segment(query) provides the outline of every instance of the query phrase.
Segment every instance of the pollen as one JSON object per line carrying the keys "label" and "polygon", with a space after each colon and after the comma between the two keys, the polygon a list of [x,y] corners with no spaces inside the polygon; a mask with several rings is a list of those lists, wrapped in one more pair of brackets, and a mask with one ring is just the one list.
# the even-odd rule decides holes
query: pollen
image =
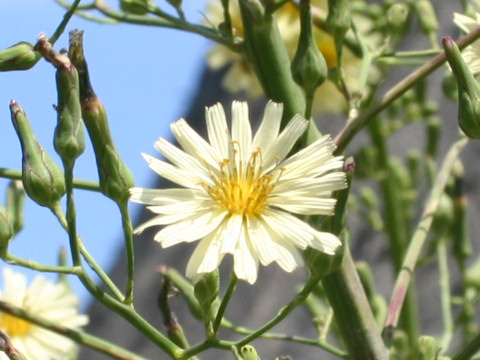
{"label": "pollen", "polygon": [[0,320],[0,328],[6,332],[10,337],[22,336],[28,333],[32,325],[31,323],[20,318],[7,314],[2,314]]}
{"label": "pollen", "polygon": [[215,185],[207,187],[207,191],[211,197],[219,206],[227,211],[231,214],[240,214],[244,216],[253,216],[261,214],[266,206],[268,197],[273,190],[276,180],[271,174],[262,174],[261,169],[260,151],[253,152],[249,161],[244,165],[235,161],[235,159],[228,159],[221,162],[221,170],[220,175],[213,178]]}

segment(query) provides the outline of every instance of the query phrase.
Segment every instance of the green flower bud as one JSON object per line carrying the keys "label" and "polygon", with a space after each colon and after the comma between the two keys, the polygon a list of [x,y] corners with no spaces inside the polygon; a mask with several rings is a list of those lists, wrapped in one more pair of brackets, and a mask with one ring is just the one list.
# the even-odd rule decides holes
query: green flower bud
{"label": "green flower bud", "polygon": [[69,56],[79,73],[80,85],[80,97],[82,116],[94,149],[99,177],[100,189],[104,195],[119,203],[124,203],[128,200],[129,194],[129,188],[133,187],[134,183],[133,175],[121,158],[116,148],[112,137],[110,131],[105,107],[96,95],[91,85],[88,71],[88,67],[84,57],[83,48],[83,32],[73,31],[70,34],[70,43]]}
{"label": "green flower bud", "polygon": [[304,90],[307,95],[313,95],[314,91],[327,79],[328,68],[325,59],[317,46],[314,38],[312,26],[312,20],[310,4],[309,0],[300,0],[300,22],[301,28],[298,46],[291,65],[292,75],[295,82]]}
{"label": "green flower bud", "polygon": [[78,73],[75,67],[67,56],[56,52],[48,41],[45,34],[40,34],[36,48],[42,55],[45,59],[53,64],[57,70],[56,79],[58,102],[56,107],[57,113],[57,125],[55,129],[54,140],[54,145],[56,150],[61,157],[63,162],[69,167],[73,167],[74,160],[82,154],[85,148],[84,134],[79,93],[79,82]]}
{"label": "green flower bud", "polygon": [[418,340],[417,347],[418,357],[417,355],[416,359],[421,360],[435,360],[438,353],[439,347],[434,337],[428,336],[420,336]]}
{"label": "green flower bud", "polygon": [[19,137],[22,149],[22,180],[25,191],[29,197],[40,205],[48,207],[53,210],[60,206],[60,199],[65,193],[65,189],[64,174],[57,164],[53,161],[43,148],[38,142],[24,111],[13,99],[10,104],[11,117],[16,131]]}
{"label": "green flower bud", "polygon": [[17,180],[12,180],[7,188],[6,203],[9,218],[12,223],[13,227],[14,234],[17,234],[23,228],[24,222],[24,216],[23,212],[24,210],[25,194],[23,186],[21,181]]}
{"label": "green flower bud", "polygon": [[34,51],[34,48],[32,44],[25,42],[20,42],[10,47],[0,51],[0,71],[8,71],[23,70],[27,70],[33,67],[37,62],[41,56],[38,52]]}
{"label": "green flower bud", "polygon": [[148,11],[148,7],[153,5],[152,1],[150,0],[120,0],[120,5],[122,10],[125,12],[136,15],[143,15],[147,13]]}
{"label": "green flower bud", "polygon": [[415,2],[415,6],[420,21],[420,25],[423,32],[429,37],[432,33],[435,34],[439,26],[434,7],[429,0],[419,0]]}
{"label": "green flower bud", "polygon": [[326,21],[327,28],[330,34],[332,34],[335,40],[335,44],[340,48],[343,43],[344,36],[351,27],[351,18],[350,11],[348,5],[348,0],[328,0],[328,13]]}
{"label": "green flower bud", "polygon": [[214,315],[214,310],[213,305],[217,299],[219,290],[220,281],[219,272],[218,268],[213,271],[213,272],[206,274],[199,279],[194,285],[194,293],[197,300],[198,300],[205,324],[209,323],[213,319]]}
{"label": "green flower bud", "polygon": [[458,110],[458,119],[460,127],[467,137],[476,139],[480,139],[480,87],[470,70],[464,61],[457,45],[451,37],[444,37],[443,44],[447,60],[449,63],[458,85],[458,99],[459,103]]}
{"label": "green flower bud", "polygon": [[408,5],[404,3],[394,3],[388,8],[387,15],[387,19],[388,23],[393,31],[403,30],[407,22],[409,11]]}
{"label": "green flower bud", "polygon": [[244,360],[261,360],[257,353],[255,348],[251,345],[244,345],[246,346],[242,346],[240,350],[240,354],[243,359]]}
{"label": "green flower bud", "polygon": [[14,237],[13,227],[9,219],[8,214],[5,208],[0,204],[0,257],[2,257],[6,254],[9,242]]}
{"label": "green flower bud", "polygon": [[78,156],[82,154],[85,148],[84,132],[80,105],[78,75],[76,68],[71,64],[57,68],[56,76],[58,100],[57,111],[57,125],[55,129],[54,140],[55,149],[59,154],[64,162],[72,164]]}

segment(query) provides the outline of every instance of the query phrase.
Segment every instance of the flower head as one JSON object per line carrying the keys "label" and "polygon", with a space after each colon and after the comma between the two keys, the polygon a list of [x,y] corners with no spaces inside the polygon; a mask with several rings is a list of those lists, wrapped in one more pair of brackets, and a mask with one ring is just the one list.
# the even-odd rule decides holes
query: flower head
{"label": "flower head", "polygon": [[[454,17],[453,21],[458,27],[466,33],[469,33],[480,25],[480,0],[473,0],[469,2],[471,3],[474,13],[467,15],[458,13],[454,13]],[[468,46],[463,50],[463,57],[473,74],[480,74],[480,41],[476,41]]]}
{"label": "flower head", "polygon": [[[64,282],[53,283],[48,281],[43,276],[37,276],[28,288],[24,274],[16,273],[5,267],[3,272],[4,278],[4,290],[0,292],[0,299],[14,306],[24,309],[32,314],[53,322],[60,326],[75,328],[85,325],[88,320],[87,316],[78,314],[77,309],[78,301],[76,297]],[[0,313],[0,328],[11,337],[13,345],[29,360],[41,359],[52,360],[67,359],[75,349],[75,344],[70,340],[29,322],[5,313]],[[0,360],[8,360],[8,356],[0,352]]]}
{"label": "flower head", "polygon": [[253,137],[246,103],[234,102],[232,106],[232,125],[229,131],[223,107],[218,104],[206,109],[206,118],[209,142],[205,141],[182,119],[172,124],[171,129],[183,151],[161,137],[154,146],[171,163],[143,154],[150,167],[161,176],[185,188],[155,189],[131,188],[131,200],[148,205],[150,210],[158,215],[136,228],[137,233],[148,227],[166,225],[154,237],[164,248],[183,242],[199,242],[187,266],[187,276],[195,281],[217,268],[225,254],[232,254],[234,259],[234,271],[237,277],[252,283],[256,281],[259,264],[266,265],[275,262],[285,271],[290,272],[304,263],[299,251],[309,246],[332,255],[340,245],[338,238],[332,234],[318,231],[292,214],[305,215],[333,215],[336,200],[331,198],[332,192],[345,187],[345,175],[342,170],[343,158],[331,155],[335,147],[329,136],[324,136],[291,157],[287,156],[298,139],[306,129],[308,122],[300,116],[294,116],[281,132],[280,125],[283,109],[282,105],[271,102],[267,104],[263,119],[256,133]]}

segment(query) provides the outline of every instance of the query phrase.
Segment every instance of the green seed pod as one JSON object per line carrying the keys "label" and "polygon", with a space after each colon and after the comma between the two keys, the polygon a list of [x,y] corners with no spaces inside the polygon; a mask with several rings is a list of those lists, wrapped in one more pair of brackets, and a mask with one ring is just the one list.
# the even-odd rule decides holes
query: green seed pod
{"label": "green seed pod", "polygon": [[449,63],[458,85],[458,116],[459,126],[468,138],[480,139],[480,87],[470,70],[464,61],[457,45],[451,37],[444,37],[443,44],[447,60]]}
{"label": "green seed pod", "polygon": [[302,0],[300,3],[300,24],[301,28],[299,41],[297,50],[292,61],[291,68],[293,78],[296,83],[304,90],[307,95],[313,95],[314,91],[327,79],[328,68],[324,57],[317,47],[313,34],[312,19],[310,4],[309,0]]}
{"label": "green seed pod", "polygon": [[25,42],[20,42],[10,47],[0,51],[0,71],[8,71],[23,70],[27,70],[33,67],[41,57],[40,53],[36,52],[32,44]]}
{"label": "green seed pod", "polygon": [[214,315],[214,310],[212,306],[218,298],[219,287],[220,283],[219,271],[217,267],[213,272],[206,274],[199,279],[194,285],[194,292],[195,296],[199,303],[201,311],[202,311],[205,324],[207,324],[213,319]]}
{"label": "green seed pod", "polygon": [[129,190],[134,184],[134,179],[132,174],[120,156],[116,148],[109,128],[106,110],[103,104],[96,95],[91,85],[88,70],[83,51],[83,32],[73,31],[70,34],[70,40],[69,57],[79,72],[80,88],[80,97],[82,116],[94,149],[99,177],[100,189],[104,195],[119,203],[124,203],[128,200],[129,194]]}
{"label": "green seed pod", "polygon": [[244,345],[246,346],[242,346],[240,350],[240,354],[243,359],[244,360],[261,360],[257,353],[255,348],[251,345]]}
{"label": "green seed pod", "polygon": [[14,236],[13,227],[8,215],[7,210],[0,204],[0,257],[4,257],[7,251],[8,245],[10,241]]}
{"label": "green seed pod", "polygon": [[64,174],[60,168],[50,157],[38,142],[24,111],[13,99],[10,104],[11,117],[16,131],[19,137],[22,149],[22,180],[25,191],[27,195],[40,205],[48,207],[53,210],[60,206],[60,199],[65,193],[65,189]]}
{"label": "green seed pod", "polygon": [[21,181],[17,180],[12,180],[7,188],[6,203],[9,218],[12,223],[13,227],[14,234],[20,232],[23,227],[24,223],[24,210],[25,194],[23,186]]}

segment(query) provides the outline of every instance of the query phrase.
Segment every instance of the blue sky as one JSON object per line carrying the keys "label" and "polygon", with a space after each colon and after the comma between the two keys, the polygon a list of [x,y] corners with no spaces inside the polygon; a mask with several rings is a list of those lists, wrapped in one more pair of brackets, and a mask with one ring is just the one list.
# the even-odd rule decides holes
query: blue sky
{"label": "blue sky", "polygon": [[[68,46],[68,31],[74,29],[84,30],[84,46],[94,89],[107,108],[111,130],[119,152],[134,174],[137,186],[150,186],[154,181],[154,173],[149,170],[140,153],[144,152],[155,154],[153,144],[159,136],[169,137],[168,124],[187,113],[190,98],[196,89],[203,63],[203,58],[209,46],[209,42],[200,36],[175,30],[127,25],[100,25],[74,17],[55,46],[57,50]],[[25,110],[39,140],[52,157],[60,164],[59,158],[54,151],[52,141],[57,116],[51,105],[56,104],[55,69],[42,59],[32,70],[22,72],[0,73],[0,167],[20,169],[21,163],[20,146],[10,119],[9,102],[14,98]],[[96,193],[78,190],[76,196],[78,230],[92,254],[103,266],[110,267],[122,242],[119,216],[116,205]],[[34,42],[41,32],[51,35],[63,17],[64,10],[52,0],[1,0],[0,8],[0,49],[6,48],[20,41]],[[40,207],[27,198],[25,209],[25,227],[10,246],[11,252],[18,256],[29,258],[42,263],[55,264],[58,248],[68,244],[68,239],[49,210]],[[93,152],[89,143],[86,152],[78,159],[74,172],[76,177],[97,180],[97,174]],[[187,17],[192,21],[201,22],[204,1],[187,2],[185,4]],[[72,284],[84,307],[88,302],[88,296],[79,283],[73,280]],[[4,191],[8,182],[0,178],[0,202],[4,204]],[[133,220],[140,209],[139,205],[131,205]],[[161,6],[165,8],[170,5],[160,1]]]}

